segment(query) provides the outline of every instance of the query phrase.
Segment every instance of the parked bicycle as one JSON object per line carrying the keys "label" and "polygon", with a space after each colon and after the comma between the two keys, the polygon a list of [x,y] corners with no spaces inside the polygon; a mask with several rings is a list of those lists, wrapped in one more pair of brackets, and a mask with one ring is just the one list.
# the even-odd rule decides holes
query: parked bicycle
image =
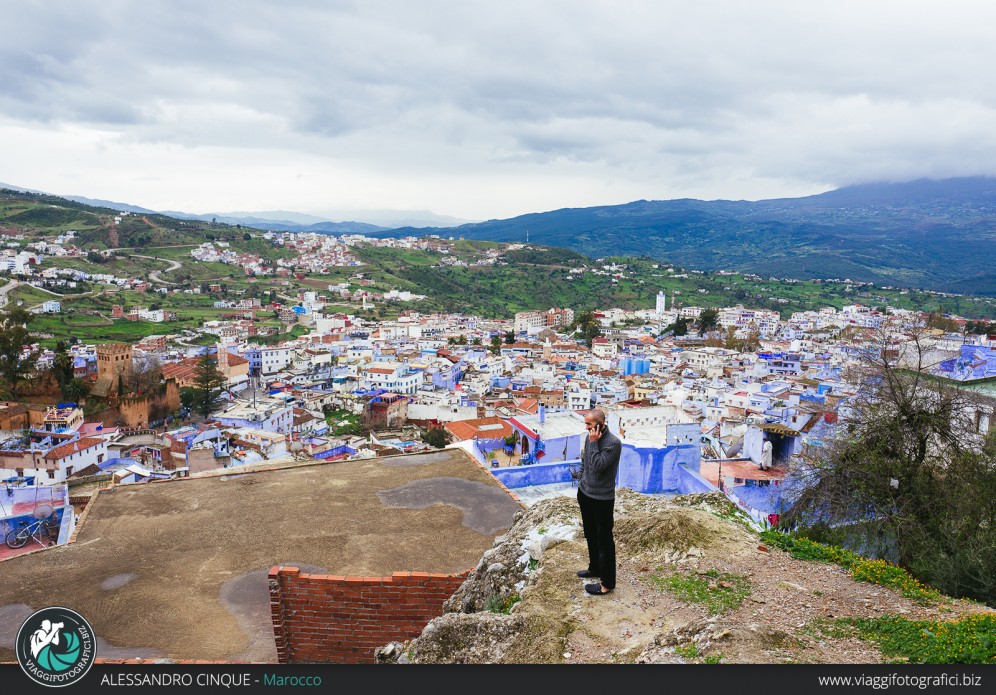
{"label": "parked bicycle", "polygon": [[33,540],[45,547],[54,544],[52,537],[54,531],[58,529],[58,522],[51,516],[28,523],[23,522],[21,527],[8,532],[5,539],[6,544],[13,549],[23,548],[29,541]]}

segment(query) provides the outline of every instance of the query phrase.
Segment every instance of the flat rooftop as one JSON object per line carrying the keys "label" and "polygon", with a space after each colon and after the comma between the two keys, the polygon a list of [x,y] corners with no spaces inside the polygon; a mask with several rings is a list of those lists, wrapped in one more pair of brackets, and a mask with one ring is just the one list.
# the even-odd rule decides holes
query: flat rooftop
{"label": "flat rooftop", "polygon": [[57,604],[79,611],[93,626],[98,638],[98,656],[110,658],[157,658],[276,662],[266,572],[275,565],[296,565],[309,572],[361,576],[384,576],[400,570],[452,574],[474,567],[497,534],[506,531],[520,505],[478,464],[460,449],[450,449],[431,453],[302,466],[248,473],[231,468],[225,475],[118,487],[112,492],[101,492],[90,506],[75,543],[0,562],[0,661],[14,661],[12,647],[17,628],[30,611]]}

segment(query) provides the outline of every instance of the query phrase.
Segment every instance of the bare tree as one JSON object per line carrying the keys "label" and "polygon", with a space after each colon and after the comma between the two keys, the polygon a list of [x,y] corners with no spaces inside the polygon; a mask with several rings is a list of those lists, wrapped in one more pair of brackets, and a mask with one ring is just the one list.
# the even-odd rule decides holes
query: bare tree
{"label": "bare tree", "polygon": [[929,374],[937,353],[921,323],[887,325],[860,346],[860,365],[848,375],[857,392],[842,405],[835,434],[823,449],[809,449],[795,475],[798,493],[785,521],[802,529],[805,534],[848,545],[865,552],[896,561],[922,580],[948,592],[996,603],[996,447],[996,433],[993,428],[993,401],[958,384]]}
{"label": "bare tree", "polygon": [[154,356],[148,356],[143,359],[133,359],[123,374],[123,382],[127,392],[135,394],[150,394],[158,388],[162,380],[162,373],[161,364],[158,358]]}

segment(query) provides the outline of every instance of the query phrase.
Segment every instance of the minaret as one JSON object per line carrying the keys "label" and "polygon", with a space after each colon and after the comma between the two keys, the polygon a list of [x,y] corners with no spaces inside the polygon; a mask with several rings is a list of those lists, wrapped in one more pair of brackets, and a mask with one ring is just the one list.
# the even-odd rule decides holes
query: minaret
{"label": "minaret", "polygon": [[224,375],[227,382],[230,377],[230,369],[228,359],[229,354],[226,348],[222,343],[217,343],[217,367],[220,373]]}

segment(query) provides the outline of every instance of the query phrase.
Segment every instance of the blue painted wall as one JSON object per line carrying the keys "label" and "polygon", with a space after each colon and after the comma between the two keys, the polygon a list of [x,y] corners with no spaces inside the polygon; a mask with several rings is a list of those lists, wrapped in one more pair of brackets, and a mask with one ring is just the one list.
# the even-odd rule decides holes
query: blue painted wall
{"label": "blue painted wall", "polygon": [[548,464],[537,464],[494,469],[489,471],[509,489],[566,482],[570,482],[570,464],[579,465],[579,461],[572,462],[559,462]]}
{"label": "blue painted wall", "polygon": [[[617,487],[624,487],[643,493],[706,491],[714,488],[698,476],[700,451],[697,445],[656,448],[638,448],[624,443],[617,480]],[[544,463],[491,470],[492,474],[510,489],[539,485],[570,482],[570,467],[581,465],[578,460],[564,462]]]}
{"label": "blue painted wall", "polygon": [[690,494],[708,492],[714,491],[718,489],[709,482],[700,476],[698,472],[689,469],[683,466],[678,466],[677,491],[681,494]]}

